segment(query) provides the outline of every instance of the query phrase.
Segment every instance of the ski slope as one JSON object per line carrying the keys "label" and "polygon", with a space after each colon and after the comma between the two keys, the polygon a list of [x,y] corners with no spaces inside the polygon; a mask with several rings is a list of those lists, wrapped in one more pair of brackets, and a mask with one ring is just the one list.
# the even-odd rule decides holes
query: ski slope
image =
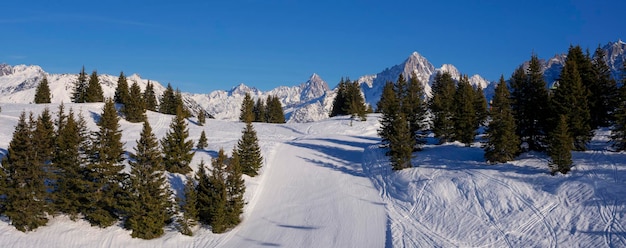
{"label": "ski slope", "polygon": [[[376,136],[378,125],[375,114],[365,122],[352,121],[342,117],[310,123],[267,124],[255,123],[264,159],[260,175],[254,178],[246,177],[246,202],[242,224],[223,234],[214,234],[204,227],[196,229],[193,237],[182,236],[170,225],[163,237],[148,241],[130,238],[130,232],[117,225],[104,229],[92,227],[85,221],[72,221],[64,216],[54,216],[46,226],[25,234],[12,227],[6,218],[0,220],[0,247],[626,247],[626,154],[609,151],[608,130],[598,130],[587,152],[573,152],[575,166],[569,175],[549,176],[546,155],[532,153],[523,155],[514,162],[496,165],[486,165],[479,142],[469,148],[457,143],[438,145],[432,139],[413,159],[414,168],[393,173]],[[192,118],[189,123],[190,135],[196,141],[203,129],[207,134],[209,148],[197,152],[192,163],[193,170],[202,159],[208,163],[221,147],[229,153],[241,135],[242,123],[210,119],[205,126],[197,126]],[[13,104],[0,104],[0,153],[5,154],[20,112],[24,109],[38,114],[45,105]],[[66,104],[66,109],[72,108],[83,113],[91,130],[96,128],[94,120],[101,113],[102,103],[89,104]],[[126,151],[132,151],[142,127],[140,123],[129,123],[120,121]],[[149,112],[148,118],[157,137],[162,138],[168,130],[172,116]],[[185,179],[179,175],[169,175],[170,184],[177,194],[181,194]],[[57,110],[57,104],[50,105],[53,115]]]}

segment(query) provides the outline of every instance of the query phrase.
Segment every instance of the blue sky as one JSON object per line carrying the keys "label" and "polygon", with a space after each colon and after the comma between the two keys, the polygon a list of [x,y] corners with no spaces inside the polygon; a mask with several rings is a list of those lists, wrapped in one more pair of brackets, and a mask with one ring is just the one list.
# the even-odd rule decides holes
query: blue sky
{"label": "blue sky", "polygon": [[143,77],[174,85],[186,92],[204,93],[219,89],[229,89],[240,82],[266,91],[280,85],[294,85],[306,81],[312,73],[318,73],[333,88],[343,75],[354,79],[366,74],[374,74],[403,61],[416,50],[437,67],[445,63],[454,64],[463,74],[479,74],[489,80],[497,80],[502,73],[508,78],[514,69],[534,52],[544,59],[566,51],[570,44],[578,44],[593,51],[598,45],[626,38],[624,13],[626,1],[534,1],[350,1],[334,0],[301,1],[289,0],[267,1],[258,0],[206,1],[24,1],[4,1],[0,7],[0,63],[41,65],[49,73],[77,73],[84,64],[88,71],[95,69],[100,73],[118,75],[122,70],[127,74],[138,73]]}

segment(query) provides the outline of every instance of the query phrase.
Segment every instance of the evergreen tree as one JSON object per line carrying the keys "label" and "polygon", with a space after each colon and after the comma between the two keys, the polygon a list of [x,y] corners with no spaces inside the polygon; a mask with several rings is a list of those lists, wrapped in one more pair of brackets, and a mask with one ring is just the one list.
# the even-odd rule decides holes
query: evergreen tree
{"label": "evergreen tree", "polygon": [[37,152],[33,143],[33,126],[34,120],[31,112],[29,121],[27,121],[25,112],[22,112],[19,119],[8,148],[8,153],[2,162],[4,173],[5,185],[3,201],[5,210],[4,214],[11,220],[11,224],[19,230],[23,232],[31,231],[47,224],[46,211],[46,188],[44,182],[46,176],[42,165],[37,163],[35,153]]}
{"label": "evergreen tree", "polygon": [[99,81],[97,72],[94,70],[91,75],[85,92],[85,102],[102,102],[104,101],[103,92]]}
{"label": "evergreen tree", "polygon": [[160,99],[159,110],[160,113],[172,115],[176,114],[177,109],[176,104],[177,106],[177,101],[176,96],[174,90],[169,82],[166,89],[163,93]]}
{"label": "evergreen tree", "polygon": [[615,124],[611,127],[611,140],[614,142],[613,147],[618,151],[622,151],[626,150],[626,63],[624,63],[622,70],[622,77],[621,86],[618,91],[619,93],[618,98],[618,102],[616,106],[616,110],[614,116],[615,120]]}
{"label": "evergreen tree", "polygon": [[365,101],[361,92],[360,87],[357,81],[347,82],[346,85],[347,106],[346,114],[350,114],[352,119],[358,117],[362,121],[366,121],[366,106]]}
{"label": "evergreen tree", "polygon": [[266,103],[267,105],[267,122],[270,123],[285,123],[285,119],[284,114],[282,107],[282,105],[279,98],[275,96],[268,96]]}
{"label": "evergreen tree", "polygon": [[248,123],[253,121],[254,119],[254,114],[253,110],[255,104],[250,94],[246,93],[243,100],[240,110],[240,114],[239,119],[242,122]]}
{"label": "evergreen tree", "polygon": [[232,227],[240,223],[241,221],[240,215],[243,213],[243,209],[245,204],[244,198],[245,188],[245,182],[242,177],[243,173],[240,162],[239,154],[237,152],[236,147],[233,151],[232,157],[229,162],[226,168],[226,187],[228,198],[227,198],[226,221],[228,227]]}
{"label": "evergreen tree", "polygon": [[442,73],[438,72],[435,76],[432,88],[432,93],[433,95],[429,103],[429,107],[432,113],[432,129],[434,136],[438,139],[440,143],[451,142],[454,138],[454,123],[453,119],[454,113],[454,107],[455,83],[450,74],[446,72]]}
{"label": "evergreen tree", "polygon": [[567,117],[563,115],[560,115],[559,121],[555,129],[550,134],[549,139],[549,143],[548,152],[551,159],[550,164],[551,172],[552,176],[558,172],[565,174],[570,171],[573,164],[570,151],[574,149],[573,140],[569,134],[568,130]]}
{"label": "evergreen tree", "polygon": [[212,159],[212,166],[211,175],[209,178],[209,186],[210,192],[209,196],[210,200],[209,211],[209,216],[210,224],[214,233],[224,233],[228,227],[227,222],[227,207],[228,203],[225,176],[226,156],[223,149],[220,149],[216,158]]}
{"label": "evergreen tree", "polygon": [[394,124],[400,113],[400,109],[401,107],[400,102],[396,95],[394,91],[394,87],[392,82],[387,82],[384,86],[380,101],[378,102],[377,107],[378,111],[382,113],[382,116],[380,120],[381,127],[378,131],[379,136],[382,138],[383,145],[389,146],[391,141],[393,137],[397,136],[397,132],[398,133]]}
{"label": "evergreen tree", "polygon": [[202,150],[208,146],[208,141],[204,130],[202,130],[200,137],[197,144],[197,149]]}
{"label": "evergreen tree", "polygon": [[44,74],[43,78],[38,85],[36,89],[36,91],[34,101],[37,104],[50,103],[51,101],[51,95],[48,81],[46,76]]}
{"label": "evergreen tree", "polygon": [[349,78],[347,83],[346,80],[345,82],[343,77],[342,77],[337,87],[337,93],[333,101],[331,112],[329,116],[332,117],[341,115],[345,115],[349,113],[347,113],[349,101],[347,91],[347,85],[349,82]]}
{"label": "evergreen tree", "polygon": [[93,136],[93,144],[90,151],[90,160],[87,166],[87,179],[89,183],[88,194],[89,201],[84,213],[87,220],[93,225],[104,227],[114,224],[118,219],[117,212],[118,200],[117,196],[121,190],[120,186],[122,175],[120,174],[124,168],[124,164],[122,164],[124,153],[122,139],[122,134],[119,124],[119,118],[117,114],[113,100],[109,98],[106,100],[101,117],[97,122],[99,129]]}
{"label": "evergreen tree", "polygon": [[163,160],[166,170],[172,173],[178,173],[185,174],[191,171],[191,167],[189,165],[194,154],[193,149],[194,142],[191,140],[187,140],[189,136],[189,131],[187,127],[187,124],[183,115],[182,107],[179,106],[176,111],[176,115],[173,119],[170,125],[170,129],[167,133],[165,137],[160,141],[163,149]]}
{"label": "evergreen tree", "polygon": [[[179,219],[178,223],[180,227],[180,230],[183,235],[192,236],[193,234],[192,228],[197,225],[198,219],[197,199],[198,195],[196,189],[193,177],[187,176],[184,191],[184,200],[179,199],[179,203],[182,209],[182,215]],[[205,168],[200,168],[203,170]]]}
{"label": "evergreen tree", "polygon": [[467,75],[463,75],[459,80],[454,98],[454,104],[455,108],[454,117],[454,138],[463,143],[468,147],[471,146],[475,136],[478,123],[476,113],[477,112],[474,108],[476,98],[472,87],[469,82]]}
{"label": "evergreen tree", "polygon": [[[200,223],[206,225],[210,225],[211,219],[211,210],[210,208],[212,203],[211,194],[211,185],[209,176],[206,171],[206,167],[203,160],[201,161],[196,172],[195,177],[198,183],[196,187],[196,197],[197,195],[196,204],[197,218]],[[194,217],[193,215],[189,217]]]}
{"label": "evergreen tree", "polygon": [[142,96],[141,90],[138,84],[135,81],[131,86],[128,100],[122,108],[121,111],[124,115],[127,121],[135,123],[144,121],[146,119],[145,112],[145,103]]}
{"label": "evergreen tree", "polygon": [[516,122],[517,129],[516,134],[520,137],[521,141],[527,144],[529,150],[533,150],[537,151],[544,150],[545,146],[544,142],[547,132],[547,121],[549,114],[548,104],[549,98],[539,60],[536,55],[532,55],[527,73],[521,66],[513,73],[510,81],[512,90],[511,94],[513,111]]}
{"label": "evergreen tree", "polygon": [[[51,202],[51,193],[54,188],[50,181],[54,178],[52,160],[54,155],[55,145],[55,135],[54,124],[48,108],[46,107],[38,117],[34,125],[32,136],[32,142],[35,153],[33,154],[36,164],[40,166],[43,169],[45,177],[44,181],[46,188],[46,201]],[[46,211],[51,212],[51,209],[46,209]]]}
{"label": "evergreen tree", "polygon": [[491,163],[502,163],[513,160],[519,152],[519,146],[520,142],[519,138],[515,133],[515,121],[512,113],[510,95],[509,90],[503,76],[501,76],[500,80],[495,89],[495,93],[489,114],[491,118],[491,122],[489,122],[486,132],[487,141],[484,147],[486,160]]}
{"label": "evergreen tree", "polygon": [[239,156],[239,161],[242,168],[243,173],[252,177],[258,175],[258,172],[262,165],[262,159],[260,147],[258,143],[257,135],[255,130],[251,123],[246,123],[246,126],[242,133],[241,139],[237,142],[237,153]]}
{"label": "evergreen tree", "polygon": [[121,72],[117,82],[117,86],[115,92],[114,99],[115,103],[122,104],[126,104],[130,101],[131,97],[129,91],[129,86],[126,78],[123,72]]}
{"label": "evergreen tree", "polygon": [[587,90],[582,84],[582,80],[578,71],[576,61],[569,55],[561,72],[559,83],[553,94],[551,101],[551,105],[553,109],[553,113],[557,115],[565,115],[568,122],[570,136],[574,139],[574,149],[581,151],[586,150],[586,145],[591,139],[592,135],[590,114],[587,101]]}
{"label": "evergreen tree", "polygon": [[87,82],[87,73],[86,75],[85,70],[84,66],[83,66],[79,74],[76,83],[75,81],[74,90],[72,96],[72,101],[75,103],[82,103],[86,102],[86,92],[88,87]]}
{"label": "evergreen tree", "polygon": [[593,129],[601,126],[609,126],[612,121],[614,120],[613,115],[615,111],[615,108],[618,104],[617,99],[619,99],[617,83],[611,76],[611,70],[606,61],[606,53],[600,46],[595,51],[592,63],[595,77],[596,77],[594,81],[596,85],[589,87],[590,91],[590,98],[592,101],[590,103],[591,125]]}
{"label": "evergreen tree", "polygon": [[177,112],[177,108],[180,107],[182,111],[184,118],[188,118],[191,117],[191,113],[186,107],[184,104],[183,97],[181,91],[177,88],[175,92],[175,106]]}
{"label": "evergreen tree", "polygon": [[394,128],[398,135],[390,136],[390,144],[389,148],[390,158],[392,165],[392,170],[399,170],[412,167],[411,161],[413,149],[416,141],[412,139],[410,135],[405,135],[409,133],[409,126],[404,113],[400,113],[397,118],[395,118],[392,124]]}
{"label": "evergreen tree", "polygon": [[147,121],[144,121],[143,130],[135,148],[135,153],[131,155],[131,160],[130,164],[131,168],[131,189],[130,193],[133,204],[129,212],[129,216],[127,220],[127,225],[132,231],[131,236],[146,239],[151,239],[159,237],[163,234],[166,222],[169,218],[168,213],[169,202],[166,187],[166,180],[158,141]]}
{"label": "evergreen tree", "polygon": [[411,138],[416,141],[416,144],[420,146],[425,143],[424,138],[424,132],[426,128],[425,124],[426,114],[426,104],[424,100],[425,93],[423,87],[416,74],[413,72],[408,82],[407,89],[402,105],[403,111],[406,115],[409,127]]}
{"label": "evergreen tree", "polygon": [[259,97],[256,102],[253,109],[254,115],[254,122],[267,122],[267,116],[266,105],[263,99]]}
{"label": "evergreen tree", "polygon": [[199,126],[203,126],[206,122],[206,113],[202,110],[197,114],[198,124]]}
{"label": "evergreen tree", "polygon": [[476,126],[479,127],[485,125],[485,121],[487,120],[488,115],[487,102],[483,89],[479,86],[478,85],[475,89],[474,96],[475,94],[474,108],[476,112],[477,122]]}
{"label": "evergreen tree", "polygon": [[153,85],[149,80],[143,93],[143,97],[145,104],[147,110],[154,111],[156,112],[158,107],[155,91],[154,93],[154,87]]}

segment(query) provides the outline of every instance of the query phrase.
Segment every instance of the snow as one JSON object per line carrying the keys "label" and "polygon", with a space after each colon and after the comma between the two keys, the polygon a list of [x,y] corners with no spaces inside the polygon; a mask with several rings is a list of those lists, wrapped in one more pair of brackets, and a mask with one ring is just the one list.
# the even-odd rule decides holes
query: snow
{"label": "snow", "polygon": [[[549,176],[545,154],[527,153],[510,163],[494,165],[485,164],[479,142],[470,147],[457,143],[438,144],[431,138],[423,150],[414,154],[414,168],[393,172],[379,145],[377,115],[370,115],[366,122],[350,121],[346,116],[308,123],[267,124],[255,123],[264,160],[260,175],[254,178],[246,177],[246,204],[241,225],[223,234],[213,234],[204,227],[197,229],[193,237],[182,236],[169,225],[164,236],[150,241],[130,238],[130,231],[123,229],[120,224],[104,229],[92,227],[85,221],[72,221],[65,216],[54,216],[46,226],[29,233],[21,233],[11,226],[6,218],[0,220],[0,247],[259,247],[270,246],[293,247],[554,247],[626,247],[626,202],[623,197],[626,193],[626,153],[611,152],[608,130],[598,130],[587,152],[572,152],[575,166],[569,175]],[[221,147],[229,152],[240,137],[244,124],[237,122],[209,119],[205,126],[198,126],[189,121],[190,136],[196,141],[203,129],[208,134],[209,148],[196,152],[193,162],[194,171],[201,159],[208,163]],[[54,114],[58,108],[58,104],[42,105],[2,103],[0,115],[0,153],[5,154],[18,117],[22,110],[38,113],[47,105]],[[82,112],[92,130],[103,105],[95,104],[66,104],[66,108]],[[121,121],[126,151],[132,151],[141,129],[141,124]],[[169,128],[172,116],[149,112],[148,118],[157,137],[162,138]],[[184,182],[180,175],[169,175],[170,182],[178,194]]]}

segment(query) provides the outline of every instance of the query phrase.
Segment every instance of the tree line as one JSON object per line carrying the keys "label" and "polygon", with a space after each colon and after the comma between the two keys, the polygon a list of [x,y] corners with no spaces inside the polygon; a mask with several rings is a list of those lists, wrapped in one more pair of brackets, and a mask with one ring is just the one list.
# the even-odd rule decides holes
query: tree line
{"label": "tree line", "polygon": [[458,141],[470,147],[474,143],[480,127],[485,126],[483,147],[486,161],[490,163],[501,163],[513,160],[522,152],[531,151],[546,152],[550,157],[550,174],[569,172],[572,166],[571,151],[584,151],[593,136],[593,130],[602,127],[611,127],[613,146],[618,151],[626,150],[626,72],[626,64],[620,88],[605,61],[605,51],[598,47],[592,57],[588,50],[585,54],[579,46],[570,46],[564,66],[554,87],[547,89],[539,59],[533,54],[527,68],[523,65],[517,68],[507,82],[502,76],[497,84],[494,97],[488,106],[481,88],[471,86],[466,75],[462,75],[457,83],[449,73],[436,73],[432,87],[432,97],[426,100],[423,90],[411,84],[421,85],[413,74],[408,84],[401,74],[396,83],[388,81],[376,110],[382,113],[380,134],[394,170],[412,167],[410,162],[414,155],[413,151],[418,150],[424,133],[431,132],[440,143]]}

